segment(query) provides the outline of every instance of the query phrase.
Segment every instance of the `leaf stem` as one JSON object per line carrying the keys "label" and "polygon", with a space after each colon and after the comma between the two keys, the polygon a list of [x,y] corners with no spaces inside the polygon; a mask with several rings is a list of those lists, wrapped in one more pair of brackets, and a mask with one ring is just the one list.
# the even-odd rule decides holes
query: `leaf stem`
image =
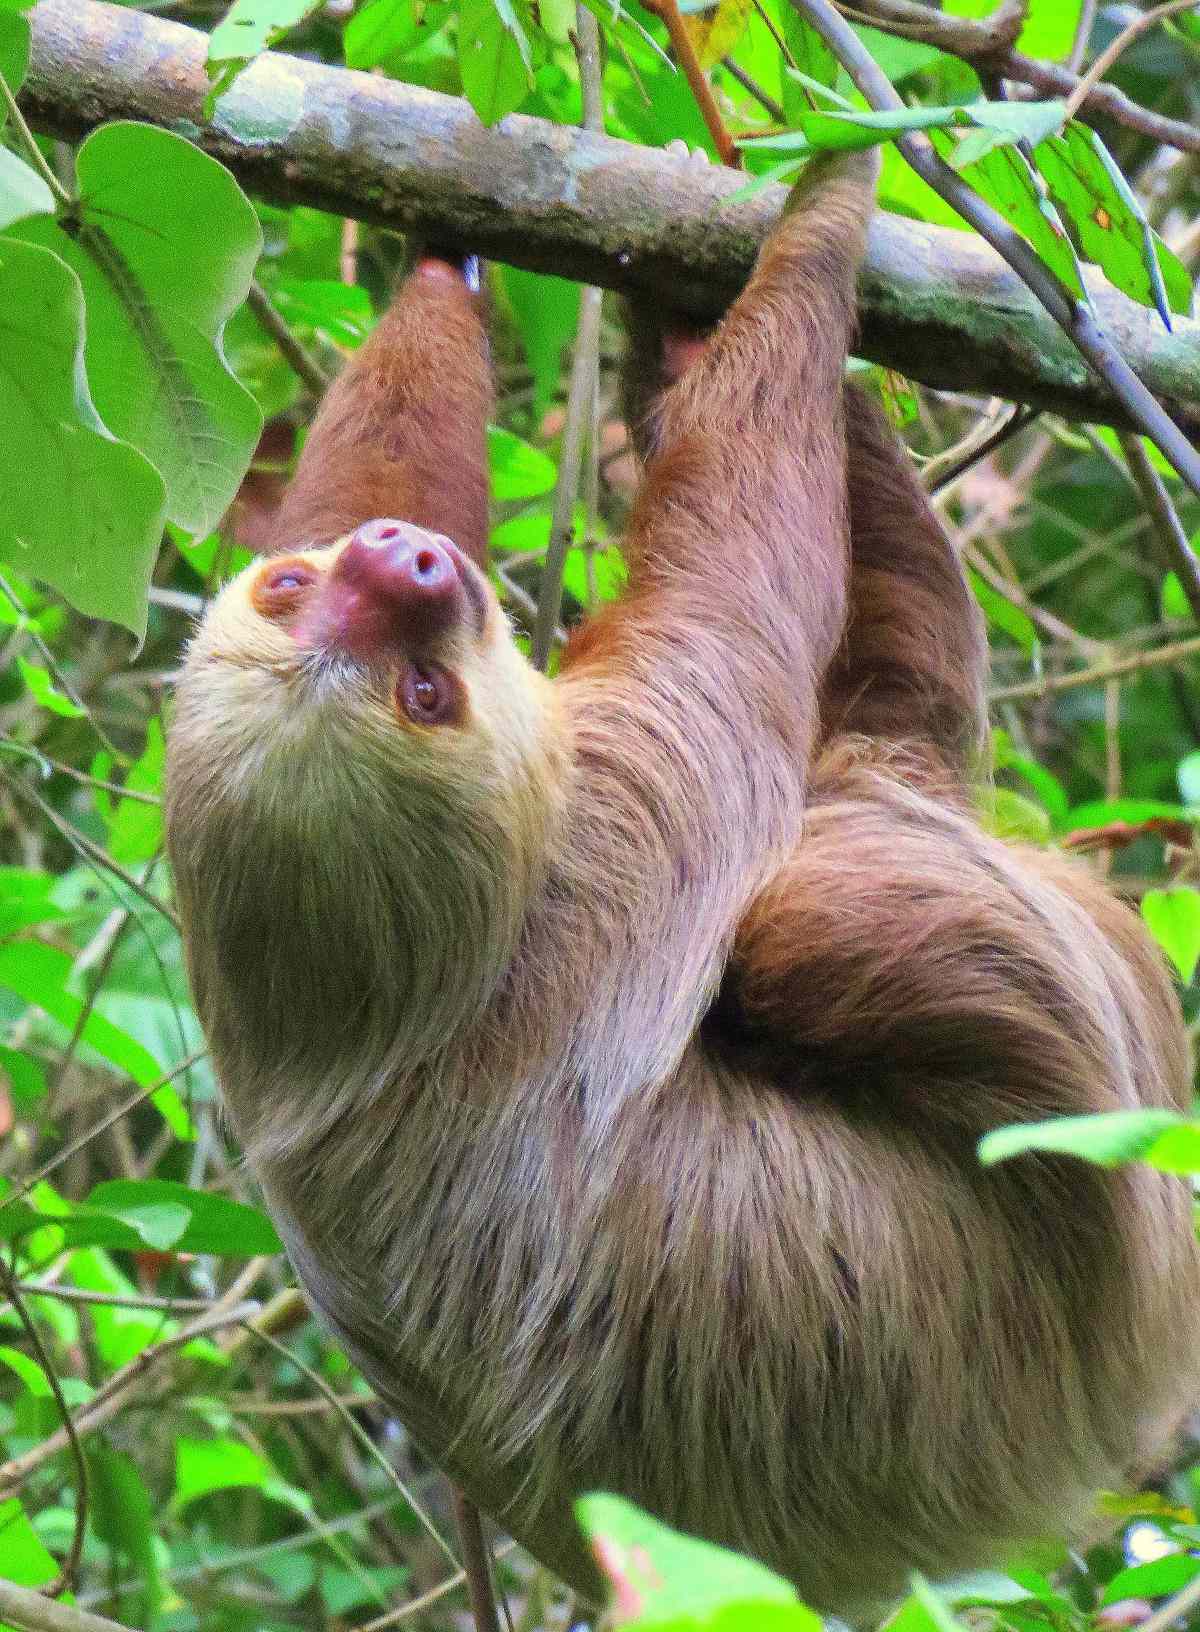
{"label": "leaf stem", "polygon": [[36,138],[24,117],[16,99],[4,76],[0,73],[0,100],[19,135],[29,161],[46,183],[59,206],[65,209],[72,209],[75,202],[39,148]]}

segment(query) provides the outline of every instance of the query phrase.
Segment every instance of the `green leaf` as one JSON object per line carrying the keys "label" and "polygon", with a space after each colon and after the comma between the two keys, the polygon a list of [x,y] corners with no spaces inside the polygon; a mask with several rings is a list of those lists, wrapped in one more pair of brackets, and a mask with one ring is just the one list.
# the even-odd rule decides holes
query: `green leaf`
{"label": "green leaf", "polygon": [[405,1566],[394,1565],[342,1570],[326,1567],[321,1571],[320,1592],[326,1611],[332,1617],[341,1619],[350,1611],[369,1604],[386,1605],[410,1578],[412,1572]]}
{"label": "green leaf", "polygon": [[40,1062],[16,1049],[0,1046],[0,1072],[7,1077],[11,1095],[18,1108],[28,1110],[44,1097],[47,1089],[44,1069]]}
{"label": "green leaf", "polygon": [[1022,777],[1033,791],[1049,815],[1056,828],[1061,828],[1067,819],[1069,807],[1066,791],[1056,777],[1037,762],[1017,752],[1013,747],[1007,732],[996,730],[992,736],[993,761],[998,770],[1006,770]]}
{"label": "green leaf", "polygon": [[[802,107],[789,117],[812,147],[826,149],[864,148],[914,130],[949,130],[967,127],[990,136],[994,145],[1025,140],[1036,142],[1061,125],[1065,104],[1058,100],[1032,103],[976,102],[929,108],[919,107],[884,111],[818,110]],[[784,136],[755,141],[756,148],[784,148],[791,138]],[[989,148],[979,144],[962,163],[980,159]]]}
{"label": "green leaf", "polygon": [[[1160,587],[1160,606],[1161,614],[1164,619],[1193,620],[1193,615],[1190,603],[1177,574],[1172,571],[1165,574]],[[1192,549],[1196,550],[1196,538],[1191,541]]]}
{"label": "green leaf", "polygon": [[227,169],[184,138],[151,126],[122,122],[101,126],[86,139],[76,156],[80,200],[74,222],[61,226],[41,215],[12,226],[9,233],[53,250],[72,267],[83,285],[87,308],[86,369],[98,412],[109,429],[149,457],[165,479],[169,518],[190,532],[208,533],[231,503],[256,445],[263,421],[254,399],[229,371],[220,346],[225,321],[244,299],[262,242],[256,213]]}
{"label": "green leaf", "polygon": [[1099,828],[1118,821],[1136,826],[1155,820],[1200,822],[1200,813],[1193,807],[1156,800],[1122,798],[1113,800],[1092,801],[1073,807],[1069,813],[1068,824],[1069,828]]}
{"label": "green leaf", "polygon": [[221,89],[225,89],[232,80],[231,70],[237,71],[262,52],[275,44],[290,30],[319,8],[324,0],[235,0],[209,37],[206,68],[211,77],[220,81]]}
{"label": "green leaf", "polygon": [[1183,983],[1190,984],[1200,961],[1200,892],[1185,885],[1171,888],[1146,891],[1141,900],[1141,916],[1177,970]]}
{"label": "green leaf", "polygon": [[418,0],[374,0],[350,18],[343,35],[343,45],[347,66],[358,69],[369,69],[378,66],[393,67],[444,27],[453,12],[450,3],[421,4]]}
{"label": "green leaf", "polygon": [[1017,41],[1017,49],[1026,55],[1041,60],[1061,61],[1069,54],[1073,46],[1082,8],[1083,0],[1030,0],[1023,27]]}
{"label": "green leaf", "polygon": [[[994,148],[976,162],[961,166],[963,177],[1021,233],[1046,265],[1072,293],[1082,300],[1087,298],[1075,250],[1052,204],[1044,196],[1038,179],[1024,155],[1015,145]],[[949,140],[944,133],[934,132],[932,139],[937,150],[945,157],[952,157],[947,145]]]}
{"label": "green leaf", "polygon": [[156,1532],[155,1513],[148,1488],[133,1457],[110,1447],[94,1435],[87,1445],[90,1510],[97,1534],[115,1556],[127,1558],[142,1588],[137,1597],[139,1612],[135,1618],[138,1625],[153,1625],[165,1592],[154,1541]]}
{"label": "green leaf", "polygon": [[50,1383],[42,1366],[30,1356],[19,1350],[6,1346],[0,1346],[0,1364],[6,1365],[20,1380],[26,1392],[39,1399],[50,1399],[54,1396]]}
{"label": "green leaf", "polygon": [[512,433],[495,427],[489,427],[487,437],[492,497],[497,503],[536,497],[553,489],[557,473],[555,464],[547,455]]}
{"label": "green leaf", "polygon": [[1200,1575],[1200,1559],[1177,1553],[1143,1564],[1130,1567],[1120,1571],[1106,1584],[1101,1600],[1102,1607],[1130,1597],[1153,1597],[1166,1596],[1176,1592]]}
{"label": "green leaf", "polygon": [[62,918],[65,912],[50,898],[56,879],[50,872],[23,869],[13,866],[0,866],[0,938],[7,939],[21,929]]}
{"label": "green leaf", "polygon": [[978,1149],[979,1160],[986,1167],[1028,1152],[1068,1154],[1108,1168],[1143,1158],[1163,1132],[1185,1120],[1177,1113],[1166,1109],[1144,1109],[1051,1119],[1031,1124],[1014,1124],[997,1129],[982,1137]]}
{"label": "green leaf", "polygon": [[519,107],[533,86],[528,40],[520,23],[509,7],[509,18],[504,18],[499,0],[463,0],[458,13],[459,66],[463,91],[482,123],[490,127]]}
{"label": "green leaf", "polygon": [[[28,69],[31,44],[31,32],[29,22],[22,13],[33,0],[27,0],[23,4],[15,6],[8,5],[0,6],[0,75],[14,94],[20,89]],[[7,103],[0,99],[0,133],[4,129],[8,116]]]}
{"label": "green leaf", "polygon": [[1009,840],[1043,844],[1048,841],[1051,833],[1051,822],[1047,810],[1009,789],[998,787],[978,789],[975,800],[976,807],[986,828],[997,836]]}
{"label": "green leaf", "polygon": [[1032,656],[1038,648],[1039,640],[1036,627],[1026,613],[1003,596],[973,569],[968,569],[968,578],[975,597],[989,623],[1007,634]]}
{"label": "green leaf", "polygon": [[820,1618],[802,1605],[793,1587],[764,1566],[728,1550],[676,1533],[620,1497],[594,1493],[575,1502],[575,1513],[612,1590],[611,1613],[616,1622],[646,1628],[665,1625],[701,1627],[752,1626],[762,1632],[820,1632]]}
{"label": "green leaf", "polygon": [[[82,1001],[66,988],[72,969],[72,960],[66,953],[35,941],[18,941],[0,947],[0,985],[32,1004],[72,1032],[85,1011]],[[84,1021],[80,1039],[118,1070],[145,1087],[155,1082],[163,1074],[157,1061],[135,1041],[94,1011]]]}
{"label": "green leaf", "polygon": [[962,1632],[961,1626],[940,1594],[920,1573],[914,1572],[910,1579],[912,1595],[908,1603],[918,1605],[924,1615],[929,1632]]}
{"label": "green leaf", "polygon": [[[54,200],[48,185],[40,174],[8,148],[0,146],[0,229],[27,215],[53,212]],[[0,13],[0,24],[4,17]]]}
{"label": "green leaf", "polygon": [[[837,85],[839,66],[837,59],[816,31],[791,5],[785,4],[779,9],[783,35],[796,68],[817,84],[833,88]],[[786,123],[795,124],[798,116],[811,110],[812,97],[790,73],[785,71],[780,79]]]}
{"label": "green leaf", "polygon": [[[621,551],[614,547],[592,550],[591,576],[594,582],[596,602],[600,603],[616,600],[624,589],[627,578],[627,567]],[[587,552],[583,547],[577,546],[568,550],[564,562],[563,579],[564,587],[582,607],[589,605],[589,577]]]}
{"label": "green leaf", "polygon": [[1096,132],[1089,127],[1072,123],[1061,136],[1052,136],[1038,144],[1034,156],[1039,173],[1076,236],[1082,256],[1098,265],[1114,285],[1143,305],[1158,308],[1165,302],[1171,311],[1187,314],[1192,308],[1191,280],[1179,260],[1151,233],[1142,209]]}
{"label": "green leaf", "polygon": [[514,317],[534,380],[533,423],[536,427],[553,399],[562,375],[564,351],[574,337],[579,312],[579,291],[577,285],[562,279],[533,273],[503,265],[498,270],[501,286]]}
{"label": "green leaf", "polygon": [[17,667],[28,690],[37,704],[60,717],[75,718],[85,717],[86,711],[57,689],[48,670],[18,656]]}
{"label": "green leaf", "polygon": [[[120,799],[106,819],[109,851],[113,858],[124,865],[148,860],[158,852],[163,842],[162,807],[141,800]],[[131,792],[159,795],[162,791],[165,750],[162,728],[158,718],[148,720],[146,748],[126,777],[123,785]]]}
{"label": "green leaf", "polygon": [[58,1576],[58,1566],[53,1556],[41,1542],[18,1500],[14,1498],[0,1502],[0,1554],[5,1578],[17,1585],[35,1587],[43,1585]]}
{"label": "green leaf", "polygon": [[[271,1221],[261,1211],[218,1194],[196,1190],[168,1180],[114,1180],[100,1183],[87,1195],[86,1206],[128,1223],[151,1244],[163,1250],[231,1256],[271,1255],[283,1250]],[[152,1240],[146,1232],[146,1223],[160,1238]],[[169,1227],[178,1224],[168,1239],[164,1238]]]}
{"label": "green leaf", "polygon": [[[868,25],[854,24],[854,31],[868,50],[878,66],[895,86],[914,74],[922,72],[948,60],[942,51],[919,41],[886,34]],[[785,18],[793,9],[786,4],[783,9]]]}
{"label": "green leaf", "polygon": [[226,1438],[203,1440],[180,1437],[175,1446],[176,1480],[175,1502],[180,1506],[211,1493],[230,1489],[253,1488],[264,1490],[272,1483],[274,1477],[269,1462],[238,1440]]}
{"label": "green leaf", "polygon": [[1145,1154],[1144,1159],[1148,1164],[1164,1172],[1186,1175],[1200,1174],[1200,1122],[1190,1121],[1165,1130]]}
{"label": "green leaf", "polygon": [[79,279],[58,257],[41,248],[0,238],[0,275],[4,288],[4,337],[0,361],[0,555],[59,591],[83,614],[120,623],[140,637],[145,631],[147,586],[163,529],[164,489],[159,475],[141,453],[108,433],[89,394],[84,373],[84,301]]}
{"label": "green leaf", "polygon": [[374,317],[370,297],[363,288],[331,279],[303,279],[281,278],[271,288],[272,298],[291,327],[309,330],[338,345],[353,349],[362,344],[373,327]]}

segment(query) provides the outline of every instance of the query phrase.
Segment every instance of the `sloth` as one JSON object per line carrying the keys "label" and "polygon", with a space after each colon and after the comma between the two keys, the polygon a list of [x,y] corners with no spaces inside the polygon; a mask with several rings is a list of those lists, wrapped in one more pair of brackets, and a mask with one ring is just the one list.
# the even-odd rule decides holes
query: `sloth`
{"label": "sloth", "polygon": [[815,159],[721,325],[687,345],[647,320],[631,362],[648,464],[628,526],[628,589],[575,631],[552,680],[530,667],[488,581],[485,428],[491,397],[485,326],[463,262],[426,252],[322,406],[275,524],[273,549],[222,591],[189,644],[169,736],[168,834],[192,981],[230,1115],[309,1298],[413,1436],[467,1494],[569,1581],[594,1594],[599,1578],[571,1517],[573,1497],[592,1487],[621,1492],[672,1524],[766,1560],[820,1609],[858,1617],[896,1594],[913,1566],[935,1574],[1011,1558],[1032,1539],[1083,1524],[1096,1491],[1154,1453],[1191,1394],[1197,1349],[1198,1263],[1185,1184],[1140,1166],[1111,1171],[1048,1155],[981,1168],[979,1136],[1008,1121],[1189,1102],[1189,1054],[1172,986],[1138,921],[1078,864],[992,837],[975,816],[986,645],[958,560],[878,409],[844,378],[877,168],[870,155]]}

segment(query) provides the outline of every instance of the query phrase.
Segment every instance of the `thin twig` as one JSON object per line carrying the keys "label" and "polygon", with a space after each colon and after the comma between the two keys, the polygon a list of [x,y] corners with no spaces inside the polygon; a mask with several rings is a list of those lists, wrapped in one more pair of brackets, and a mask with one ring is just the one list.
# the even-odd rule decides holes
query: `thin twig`
{"label": "thin twig", "polygon": [[64,775],[83,785],[138,803],[153,806],[162,806],[162,796],[129,788],[117,783],[91,775],[39,751],[39,758],[56,774]]}
{"label": "thin twig", "polygon": [[1165,0],[1165,3],[1137,17],[1121,30],[1091,65],[1067,99],[1064,115],[1064,123],[1073,117],[1094,89],[1127,48],[1145,33],[1170,17],[1195,8],[1197,0]]}
{"label": "thin twig", "polygon": [[501,1632],[492,1585],[489,1558],[478,1507],[455,1486],[454,1503],[463,1557],[463,1565],[475,1624],[476,1632]]}
{"label": "thin twig", "polygon": [[0,101],[19,136],[28,162],[36,168],[60,207],[69,209],[74,201],[39,147],[36,139],[23,114],[11,89],[2,75],[0,75]]}
{"label": "thin twig", "polygon": [[783,124],[785,120],[785,111],[781,103],[776,100],[750,75],[728,55],[722,59],[722,65],[725,70],[748,94],[752,96],[775,122]]}
{"label": "thin twig", "polygon": [[1200,656],[1200,637],[1191,637],[1162,647],[1146,650],[1087,669],[1060,675],[1044,677],[992,690],[989,694],[989,702],[998,702],[1027,698],[1036,698],[1103,682],[1112,679]]}
{"label": "thin twig", "polygon": [[106,851],[65,818],[35,789],[19,778],[0,772],[0,776],[14,791],[34,805],[75,851],[105,873],[111,874],[133,894],[165,919],[178,934],[182,927],[172,909],[145,888],[137,878],[113,859]]}
{"label": "thin twig", "polygon": [[247,292],[247,304],[264,331],[274,342],[293,370],[313,394],[319,396],[323,394],[330,382],[327,374],[297,339],[261,284],[254,279]]}
{"label": "thin twig", "polygon": [[532,658],[536,667],[546,670],[561,614],[565,560],[573,537],[574,508],[579,482],[586,426],[592,395],[592,380],[599,339],[602,290],[590,285],[581,289],[578,324],[554,498],[550,535],[546,551],[532,641]]}
{"label": "thin twig", "polygon": [[[268,1330],[270,1305],[260,1318],[245,1323],[245,1330],[250,1337],[268,1346],[279,1356],[294,1365],[339,1416],[370,1459],[375,1462],[406,1502],[422,1527],[444,1556],[452,1569],[457,1570],[463,1567],[452,1549],[435,1525],[417,1496],[409,1487],[381,1448],[361,1426],[351,1412],[321,1375],[275,1337]],[[280,1296],[289,1299],[301,1296],[293,1287]],[[497,1627],[488,1632],[499,1632]]]}
{"label": "thin twig", "polygon": [[1186,1584],[1179,1592],[1165,1600],[1138,1628],[1138,1632],[1163,1632],[1181,1622],[1200,1600],[1200,1577],[1196,1577]]}
{"label": "thin twig", "polygon": [[1017,407],[983,440],[967,450],[951,464],[938,472],[928,484],[928,492],[932,495],[939,494],[985,458],[1013,438],[1039,417],[1039,409]]}
{"label": "thin twig", "polygon": [[356,286],[358,279],[358,254],[360,235],[360,224],[354,217],[344,217],[342,225],[339,259],[339,276],[342,283],[348,286]]}
{"label": "thin twig", "polygon": [[[86,717],[102,746],[119,762],[123,757],[119,750],[95,719],[87,705],[60,667],[57,659],[34,625],[15,590],[4,575],[0,572],[0,591],[23,622],[23,632],[33,643],[43,664],[59,688]],[[4,83],[0,75],[0,86]]]}
{"label": "thin twig", "polygon": [[687,82],[722,163],[729,168],[738,168],[741,162],[739,152],[725,126],[706,75],[700,64],[676,0],[646,0],[646,7],[664,23],[680,69]]}
{"label": "thin twig", "polygon": [[[465,1584],[466,1580],[465,1572],[460,1571],[424,1593],[380,1617],[358,1627],[355,1632],[382,1632],[412,1618]],[[510,1539],[497,1549],[496,1558],[503,1557],[515,1550],[516,1544]]]}
{"label": "thin twig", "polygon": [[48,1161],[0,1199],[0,1212],[21,1199],[86,1146],[89,1142],[188,1070],[206,1055],[207,1050],[201,1047],[191,1053],[148,1087],[140,1088],[123,1102],[110,1110],[96,1123],[61,1149]]}
{"label": "thin twig", "polygon": [[[898,135],[895,143],[913,170],[965,219],[1009,264],[1118,398],[1135,425],[1149,435],[1192,490],[1200,496],[1200,455],[1103,333],[1090,310],[1043,264],[1029,244],[938,155],[927,137],[914,131]],[[904,111],[903,102],[848,23],[837,14],[829,0],[789,0],[792,5],[820,34],[872,108],[881,111]]]}
{"label": "thin twig", "polygon": [[[543,567],[532,639],[532,660],[539,669],[547,669],[561,613],[564,565],[573,534],[574,508],[579,486],[583,448],[594,395],[594,380],[598,365],[602,290],[587,284],[580,289],[579,316],[552,511],[551,527]],[[584,127],[595,131],[602,122],[601,67],[598,26],[592,13],[582,4],[576,4],[576,43],[583,94]]]}
{"label": "thin twig", "polygon": [[19,1586],[5,1579],[0,1579],[0,1620],[21,1632],[131,1632],[125,1625],[72,1606],[64,1605],[44,1596],[41,1592]]}
{"label": "thin twig", "polygon": [[1200,563],[1190,544],[1187,534],[1163,481],[1138,437],[1125,432],[1119,436],[1129,473],[1137,486],[1170,565],[1179,581],[1194,619],[1200,624]]}
{"label": "thin twig", "polygon": [[[208,1335],[232,1325],[241,1325],[258,1312],[259,1305],[251,1302],[201,1317],[174,1334],[143,1350],[123,1367],[119,1368],[72,1418],[72,1432],[81,1439],[118,1415],[154,1364],[198,1337]],[[34,1471],[67,1447],[71,1435],[62,1427],[26,1452],[0,1465],[0,1502],[12,1496]]]}
{"label": "thin twig", "polygon": [[1064,66],[1069,72],[1078,73],[1086,54],[1098,6],[1098,0],[1083,0],[1076,24],[1075,34],[1071,50]]}
{"label": "thin twig", "polygon": [[[213,1308],[213,1298],[173,1297],[126,1293],[112,1293],[60,1284],[56,1282],[20,1280],[15,1283],[17,1291],[29,1297],[48,1297],[74,1304],[106,1306],[179,1314],[203,1313]],[[0,1306],[0,1314],[8,1306]]]}
{"label": "thin twig", "polygon": [[41,1589],[48,1598],[56,1598],[74,1586],[85,1539],[89,1506],[89,1483],[86,1459],[56,1370],[42,1340],[41,1333],[30,1315],[7,1261],[0,1254],[0,1283],[13,1307],[33,1351],[33,1356],[43,1371],[70,1446],[76,1481],[73,1529],[71,1544],[56,1578]]}

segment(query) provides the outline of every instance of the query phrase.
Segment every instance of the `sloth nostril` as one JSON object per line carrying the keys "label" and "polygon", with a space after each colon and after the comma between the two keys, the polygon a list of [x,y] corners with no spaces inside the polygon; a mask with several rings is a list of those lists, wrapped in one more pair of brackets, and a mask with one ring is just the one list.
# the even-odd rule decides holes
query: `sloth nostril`
{"label": "sloth nostril", "polygon": [[394,525],[388,525],[378,530],[376,537],[378,541],[383,542],[392,540],[400,536],[400,528]]}
{"label": "sloth nostril", "polygon": [[414,562],[414,567],[417,574],[422,577],[428,577],[436,575],[441,566],[441,559],[439,553],[431,549],[422,549],[416,555]]}

